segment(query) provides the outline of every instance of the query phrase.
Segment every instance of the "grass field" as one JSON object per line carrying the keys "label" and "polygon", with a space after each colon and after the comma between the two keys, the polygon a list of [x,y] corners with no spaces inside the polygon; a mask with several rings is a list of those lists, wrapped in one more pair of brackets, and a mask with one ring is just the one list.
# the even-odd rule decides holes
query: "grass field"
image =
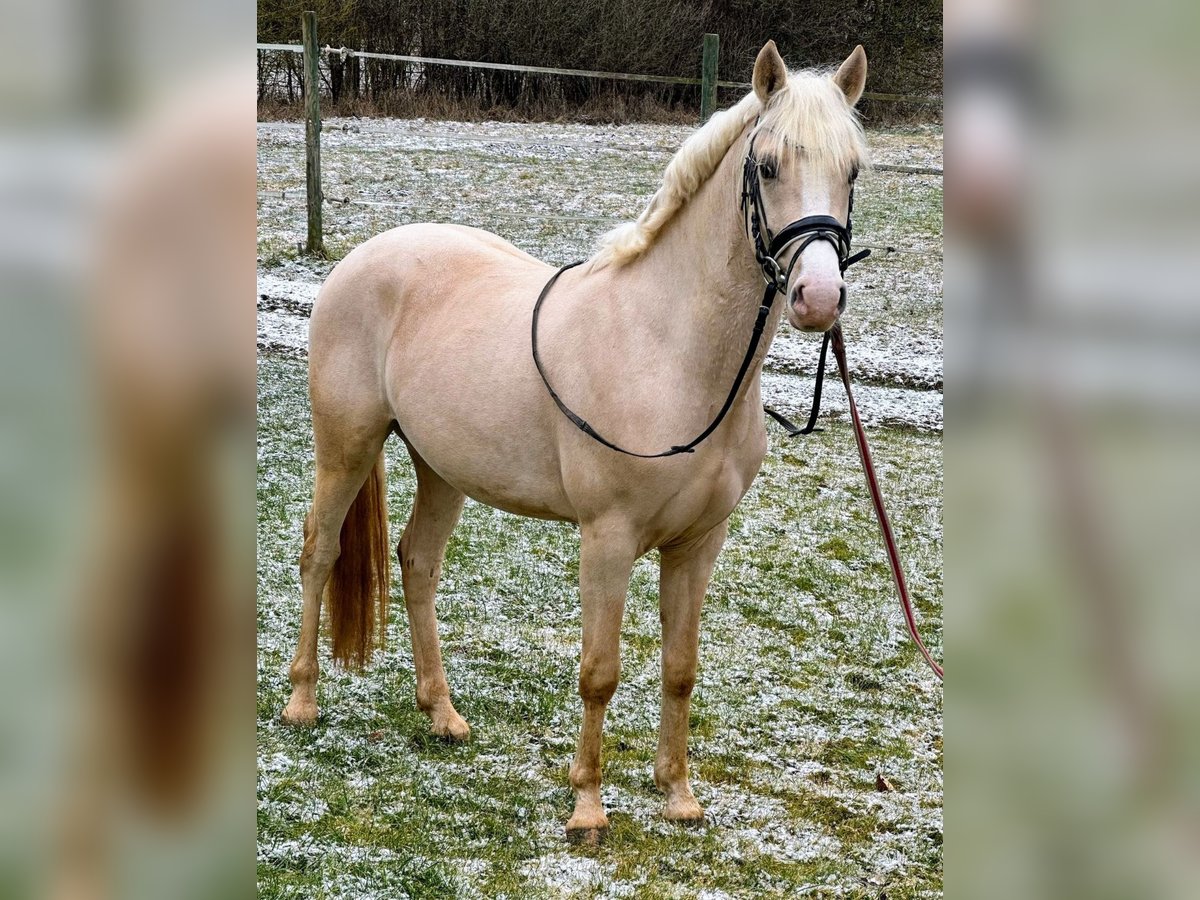
{"label": "grass field", "polygon": [[[688,829],[663,822],[651,775],[659,702],[656,557],[652,554],[635,567],[623,631],[623,678],[609,711],[604,741],[604,795],[612,830],[600,849],[569,846],[563,830],[573,802],[566,775],[582,715],[576,685],[580,641],[576,528],[516,518],[470,502],[450,545],[438,605],[446,667],[457,707],[472,725],[472,742],[458,747],[433,739],[415,703],[410,644],[398,595],[385,649],[365,676],[333,669],[322,647],[321,718],[312,730],[291,730],[278,723],[288,693],[287,668],[298,630],[301,525],[313,482],[305,360],[269,349],[259,355],[258,550],[259,892],[262,897],[430,898],[443,897],[931,897],[941,895],[942,789],[941,688],[908,643],[850,434],[839,418],[812,437],[789,442],[774,430],[763,472],[734,515],[705,606],[690,748],[694,790],[709,814],[704,825]],[[411,193],[411,168],[454,160],[475,177],[443,189],[450,218],[489,227],[553,262],[583,255],[603,227],[494,217],[517,197],[527,209],[549,203],[552,184],[575,184],[586,165],[589,195],[577,203],[591,214],[633,215],[680,132],[670,127],[503,126],[535,139],[580,142],[556,167],[531,166],[526,151],[500,142],[463,146],[449,124],[423,159],[376,123],[362,123],[370,139],[347,130],[326,154],[337,180],[325,190],[382,190],[381,169],[403,171],[397,198],[430,203]],[[880,175],[860,192],[859,238],[922,250],[865,264],[853,274],[851,338],[883,344],[880,385],[902,385],[913,343],[941,355],[940,189],[906,177],[890,187]],[[870,436],[927,640],[941,657],[941,452],[939,395],[937,428],[875,427]],[[264,202],[260,209],[260,272],[314,282],[329,266],[295,256],[296,204]],[[260,188],[277,190],[302,176],[290,131],[260,128]],[[332,222],[335,256],[376,231],[422,215],[388,207],[364,207]],[[401,443],[389,444],[389,493],[394,540],[407,517],[415,483]],[[906,145],[940,157],[940,134],[871,135],[900,158]],[[642,142],[650,150],[614,154],[595,147]],[[510,187],[532,171],[528,191]]]}

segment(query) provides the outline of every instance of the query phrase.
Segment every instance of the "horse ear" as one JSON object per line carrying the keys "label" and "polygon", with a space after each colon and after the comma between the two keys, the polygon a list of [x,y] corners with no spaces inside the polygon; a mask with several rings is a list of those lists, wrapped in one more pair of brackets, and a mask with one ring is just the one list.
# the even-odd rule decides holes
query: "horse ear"
{"label": "horse ear", "polygon": [[834,75],[833,80],[843,92],[850,106],[854,106],[861,97],[865,86],[867,74],[867,58],[862,45],[858,45],[842,64]]}
{"label": "horse ear", "polygon": [[771,97],[787,83],[787,69],[774,41],[770,39],[760,51],[757,57],[753,71],[752,82],[754,91],[764,105]]}

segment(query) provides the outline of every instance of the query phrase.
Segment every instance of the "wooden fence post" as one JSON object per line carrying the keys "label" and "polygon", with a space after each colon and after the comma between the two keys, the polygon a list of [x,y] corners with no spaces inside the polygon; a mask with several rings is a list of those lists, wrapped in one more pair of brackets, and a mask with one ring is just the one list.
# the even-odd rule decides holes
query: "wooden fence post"
{"label": "wooden fence post", "polygon": [[317,20],[315,11],[305,11],[302,18],[302,33],[304,52],[304,96],[306,119],[306,143],[307,233],[306,253],[324,257],[322,217],[322,201],[320,158],[320,141],[321,123],[319,101],[320,86],[319,75],[319,56],[317,36]]}
{"label": "wooden fence post", "polygon": [[706,122],[716,109],[718,72],[719,35],[712,33],[706,33],[703,37],[703,43],[701,99],[701,123]]}

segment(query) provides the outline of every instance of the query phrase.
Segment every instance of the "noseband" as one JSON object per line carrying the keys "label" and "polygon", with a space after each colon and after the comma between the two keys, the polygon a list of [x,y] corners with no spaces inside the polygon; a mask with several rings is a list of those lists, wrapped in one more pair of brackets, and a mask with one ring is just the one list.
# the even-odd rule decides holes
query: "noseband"
{"label": "noseband", "polygon": [[[754,245],[755,257],[769,290],[784,294],[793,269],[806,248],[818,240],[831,244],[837,254],[840,272],[867,257],[871,251],[867,249],[851,256],[854,186],[851,184],[847,221],[844,226],[833,216],[822,215],[807,216],[789,223],[773,236],[768,223],[765,206],[761,192],[760,165],[754,153],[755,133],[750,139],[743,167],[741,200],[740,204],[746,224],[746,230]],[[780,257],[785,249],[797,241],[801,242],[786,267],[780,263]]]}

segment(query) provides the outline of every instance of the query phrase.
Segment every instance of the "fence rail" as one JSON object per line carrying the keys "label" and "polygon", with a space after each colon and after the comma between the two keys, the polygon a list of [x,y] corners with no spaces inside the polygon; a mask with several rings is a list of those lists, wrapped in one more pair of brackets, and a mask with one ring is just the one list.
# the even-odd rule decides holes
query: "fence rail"
{"label": "fence rail", "polygon": [[[354,50],[343,47],[335,48],[327,45],[321,50],[326,54],[410,63],[579,77],[696,86],[702,86],[702,78],[695,78],[570,69],[548,67],[424,57]],[[929,105],[937,105],[943,103],[940,95],[906,95],[890,93],[864,92],[863,98],[870,100]],[[302,45],[258,43],[256,50],[301,53],[305,50]],[[716,80],[716,87],[747,90],[752,86],[749,82],[740,82]]]}

